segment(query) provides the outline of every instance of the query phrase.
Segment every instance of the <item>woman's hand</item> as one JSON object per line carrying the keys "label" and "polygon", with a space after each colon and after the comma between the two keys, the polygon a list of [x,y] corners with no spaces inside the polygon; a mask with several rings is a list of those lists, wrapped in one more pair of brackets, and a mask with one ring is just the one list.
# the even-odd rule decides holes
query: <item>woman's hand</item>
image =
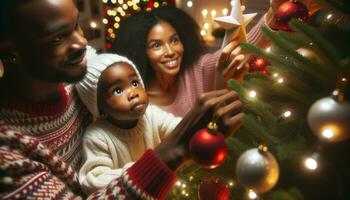
{"label": "woman's hand", "polygon": [[233,67],[237,67],[240,62],[244,59],[244,55],[242,54],[242,50],[240,46],[239,47],[239,42],[235,40],[234,40],[224,47],[223,48],[220,56],[216,65],[216,68],[219,73],[223,76]]}
{"label": "woman's hand", "polygon": [[204,128],[213,118],[217,118],[219,121],[219,130],[223,131],[229,127],[236,129],[241,125],[242,110],[243,106],[241,101],[240,101],[237,93],[230,90],[225,89],[208,92],[203,94],[198,98],[196,103],[189,113],[182,120],[172,133],[155,148],[155,152],[165,163],[170,169],[175,170],[185,161],[189,159],[189,142],[193,134],[200,129]]}

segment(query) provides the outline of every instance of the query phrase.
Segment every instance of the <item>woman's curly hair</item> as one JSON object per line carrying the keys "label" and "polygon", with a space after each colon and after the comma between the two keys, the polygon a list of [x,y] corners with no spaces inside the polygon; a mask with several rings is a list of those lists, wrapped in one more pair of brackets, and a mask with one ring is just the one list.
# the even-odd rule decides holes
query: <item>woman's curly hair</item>
{"label": "woman's curly hair", "polygon": [[138,68],[147,87],[147,85],[154,76],[154,71],[150,66],[146,51],[147,37],[152,27],[162,21],[169,23],[177,32],[184,47],[184,53],[180,69],[180,73],[182,73],[186,67],[192,66],[206,50],[205,44],[200,34],[200,28],[193,18],[185,12],[172,6],[163,6],[152,10],[153,11],[142,11],[133,14],[123,21],[116,33],[116,38],[113,44],[111,51],[125,56],[134,62]]}

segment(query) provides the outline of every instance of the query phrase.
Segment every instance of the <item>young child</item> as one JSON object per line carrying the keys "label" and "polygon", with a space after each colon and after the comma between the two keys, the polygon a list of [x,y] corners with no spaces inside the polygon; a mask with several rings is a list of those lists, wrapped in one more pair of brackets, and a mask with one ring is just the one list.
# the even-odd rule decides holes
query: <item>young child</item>
{"label": "young child", "polygon": [[83,102],[97,120],[93,124],[88,127],[83,140],[83,163],[79,173],[79,181],[84,191],[89,194],[108,185],[109,182],[120,175],[125,168],[130,167],[148,148],[153,148],[160,143],[162,139],[174,129],[181,119],[163,111],[154,105],[148,105],[148,97],[145,91],[143,82],[138,71],[133,63],[126,58],[115,54],[102,54],[92,58],[88,62],[87,72],[86,76],[76,87]]}

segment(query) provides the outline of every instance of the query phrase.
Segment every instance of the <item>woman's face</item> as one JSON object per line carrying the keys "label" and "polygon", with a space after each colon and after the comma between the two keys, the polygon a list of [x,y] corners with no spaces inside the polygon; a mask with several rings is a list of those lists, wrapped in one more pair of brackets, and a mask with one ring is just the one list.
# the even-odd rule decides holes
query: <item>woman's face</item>
{"label": "woman's face", "polygon": [[157,24],[153,26],[149,33],[147,37],[146,52],[149,59],[150,64],[156,74],[168,75],[173,76],[177,75],[180,69],[182,59],[184,51],[183,45],[175,29],[168,23],[164,21],[162,21]]}

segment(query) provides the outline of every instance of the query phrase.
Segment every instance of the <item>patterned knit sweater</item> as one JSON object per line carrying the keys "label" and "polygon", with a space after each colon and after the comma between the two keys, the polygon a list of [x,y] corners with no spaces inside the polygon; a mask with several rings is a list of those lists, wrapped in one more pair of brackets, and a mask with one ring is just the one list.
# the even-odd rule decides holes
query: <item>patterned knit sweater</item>
{"label": "patterned knit sweater", "polygon": [[[54,105],[38,105],[20,102],[14,99],[0,99],[0,199],[79,199],[84,198],[79,185],[76,171],[80,164],[80,154],[82,138],[86,128],[91,122],[91,116],[78,98],[73,86],[69,85],[65,87],[60,85],[60,101]],[[121,177],[112,181],[107,188],[92,194],[89,198],[94,199],[138,199],[142,198],[147,199],[163,199],[175,180],[175,175],[150,149],[131,167],[123,173]]]}

